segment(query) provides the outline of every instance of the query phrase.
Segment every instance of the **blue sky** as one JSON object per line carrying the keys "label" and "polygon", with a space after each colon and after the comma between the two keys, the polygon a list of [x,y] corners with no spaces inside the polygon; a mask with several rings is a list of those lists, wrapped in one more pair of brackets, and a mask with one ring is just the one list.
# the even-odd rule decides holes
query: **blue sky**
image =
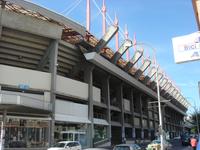
{"label": "blue sky", "polygon": [[[137,41],[149,43],[157,50],[157,60],[161,67],[166,73],[176,84],[181,90],[184,96],[194,105],[194,101],[199,108],[200,104],[198,89],[198,82],[200,79],[200,61],[179,64],[175,64],[174,60],[172,44],[172,37],[180,36],[192,33],[197,31],[197,27],[191,0],[169,0],[165,1],[157,0],[105,0],[107,7],[107,12],[112,19],[114,19],[115,12],[119,19],[119,24],[122,29],[124,29],[126,23],[128,28],[130,38],[133,39],[134,32],[136,33]],[[86,10],[86,0],[47,0],[49,1],[41,0],[30,0],[33,2],[55,11],[64,15],[76,21],[85,26]],[[92,22],[91,28],[91,32],[95,34],[99,39],[102,34],[102,19],[101,15],[98,10],[95,6],[92,0],[91,0]],[[77,7],[70,11],[71,5],[77,3]],[[102,3],[102,0],[96,0],[97,4],[101,7]],[[150,54],[153,52],[147,52]],[[113,44],[110,45],[112,48]]]}

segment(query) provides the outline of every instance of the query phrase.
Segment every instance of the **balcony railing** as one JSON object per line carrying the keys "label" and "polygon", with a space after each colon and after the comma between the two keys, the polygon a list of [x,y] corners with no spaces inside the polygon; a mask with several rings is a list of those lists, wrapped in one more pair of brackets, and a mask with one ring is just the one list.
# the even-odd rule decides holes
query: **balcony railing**
{"label": "balcony railing", "polygon": [[9,92],[0,92],[0,104],[11,105],[17,105],[22,106],[29,107],[37,109],[48,110],[46,111],[51,111],[51,106],[50,102],[46,101],[45,100],[27,96],[13,93]]}

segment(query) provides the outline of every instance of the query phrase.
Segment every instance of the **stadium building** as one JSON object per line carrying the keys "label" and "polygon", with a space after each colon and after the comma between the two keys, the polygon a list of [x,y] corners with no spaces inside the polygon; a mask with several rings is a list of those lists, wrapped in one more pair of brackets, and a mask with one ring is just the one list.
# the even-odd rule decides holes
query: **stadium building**
{"label": "stadium building", "polygon": [[[20,147],[28,148],[45,148],[57,141],[62,140],[78,140],[85,147],[119,144],[125,141],[127,142],[146,141],[154,139],[158,132],[159,126],[159,117],[157,103],[157,92],[155,76],[156,69],[149,59],[140,60],[140,57],[136,60],[136,53],[130,61],[125,61],[122,56],[127,46],[122,45],[120,51],[115,52],[106,46],[108,42],[104,36],[100,41],[83,27],[74,21],[42,7],[23,0],[1,0],[0,3],[0,112],[0,118],[4,132],[5,147],[9,149]],[[178,136],[182,131],[182,126],[183,118],[187,110],[188,103],[180,92],[169,79],[160,72],[158,74],[161,101],[167,101],[162,106],[162,110],[164,129],[170,137]],[[136,61],[142,62],[140,67],[135,66]]]}

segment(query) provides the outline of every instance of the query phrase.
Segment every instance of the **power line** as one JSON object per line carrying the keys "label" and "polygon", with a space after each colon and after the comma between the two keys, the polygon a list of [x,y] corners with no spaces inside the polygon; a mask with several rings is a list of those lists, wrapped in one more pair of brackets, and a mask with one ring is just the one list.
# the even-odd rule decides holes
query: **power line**
{"label": "power line", "polygon": [[72,8],[65,13],[65,15],[69,15],[78,5],[83,1],[81,0],[79,0]]}
{"label": "power line", "polygon": [[[69,4],[67,8],[64,9],[61,13],[62,14],[68,11],[69,9],[71,9],[72,7],[77,4],[77,3],[79,0],[75,0],[73,3],[70,3],[70,5]],[[68,4],[68,3],[67,4]]]}

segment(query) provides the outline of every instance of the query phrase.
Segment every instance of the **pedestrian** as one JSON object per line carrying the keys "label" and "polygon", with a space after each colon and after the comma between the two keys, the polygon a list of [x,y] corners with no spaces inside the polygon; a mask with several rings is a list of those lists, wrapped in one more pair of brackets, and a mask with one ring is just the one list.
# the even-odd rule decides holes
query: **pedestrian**
{"label": "pedestrian", "polygon": [[193,136],[190,141],[191,147],[192,145],[193,150],[196,150],[197,144],[197,139]]}

